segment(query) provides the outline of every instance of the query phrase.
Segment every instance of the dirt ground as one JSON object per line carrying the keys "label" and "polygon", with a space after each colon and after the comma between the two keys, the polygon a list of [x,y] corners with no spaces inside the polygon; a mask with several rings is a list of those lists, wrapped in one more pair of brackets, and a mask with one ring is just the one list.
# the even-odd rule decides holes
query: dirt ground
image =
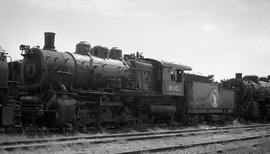
{"label": "dirt ground", "polygon": [[[270,130],[261,130],[257,129],[257,130],[248,131],[234,130],[228,133],[220,134],[204,134],[196,136],[191,136],[173,137],[153,140],[133,141],[132,142],[122,139],[112,143],[100,144],[91,144],[87,143],[83,145],[66,146],[62,146],[57,145],[46,148],[40,149],[20,150],[8,152],[6,151],[0,151],[0,153],[18,153],[23,154],[34,153],[45,154],[49,153],[53,154],[68,153],[80,154],[91,153],[95,154],[106,153],[114,153],[132,150],[144,149],[158,147],[164,147],[170,145],[177,145],[194,143],[201,142],[220,140],[225,139],[230,139],[252,135],[256,135],[265,134],[270,132]],[[170,151],[165,153],[181,153],[185,154],[196,153],[216,153],[212,151],[220,150],[224,153],[230,153],[234,154],[243,153],[243,154],[250,153],[270,153],[270,138],[263,138],[254,140],[242,142],[236,142],[228,144],[218,144],[207,146],[202,146],[194,148],[189,148],[184,150]],[[23,140],[31,138],[35,138],[62,137],[67,135],[50,135],[38,136],[16,135],[0,135],[0,141],[16,141]],[[167,131],[169,128],[153,127],[148,129],[144,131],[154,132],[157,131]],[[200,125],[197,127],[187,127],[183,129],[192,129],[196,128],[207,129],[213,128],[213,126],[204,125]],[[109,134],[112,132],[102,132],[94,135],[104,135]],[[82,136],[89,135],[89,134],[76,133],[75,135]],[[137,132],[137,130],[124,130],[131,133]],[[263,145],[258,147],[253,147],[253,145],[258,143]],[[242,124],[233,124],[238,126]]]}

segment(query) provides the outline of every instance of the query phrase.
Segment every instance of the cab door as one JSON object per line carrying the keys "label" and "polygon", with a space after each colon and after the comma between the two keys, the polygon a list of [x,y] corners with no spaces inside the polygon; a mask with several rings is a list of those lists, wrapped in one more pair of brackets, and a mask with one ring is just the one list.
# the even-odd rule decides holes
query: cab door
{"label": "cab door", "polygon": [[163,93],[164,95],[177,96],[184,96],[184,85],[183,74],[183,70],[176,69],[169,67],[163,67],[163,78],[162,87]]}

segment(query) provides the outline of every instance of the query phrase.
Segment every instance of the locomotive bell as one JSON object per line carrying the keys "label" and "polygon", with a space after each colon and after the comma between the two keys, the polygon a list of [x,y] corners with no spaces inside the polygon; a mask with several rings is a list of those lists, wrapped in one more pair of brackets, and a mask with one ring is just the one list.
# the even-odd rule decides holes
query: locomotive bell
{"label": "locomotive bell", "polygon": [[55,33],[51,32],[45,32],[44,34],[45,38],[44,41],[44,45],[43,49],[46,50],[55,50],[54,41],[55,37]]}

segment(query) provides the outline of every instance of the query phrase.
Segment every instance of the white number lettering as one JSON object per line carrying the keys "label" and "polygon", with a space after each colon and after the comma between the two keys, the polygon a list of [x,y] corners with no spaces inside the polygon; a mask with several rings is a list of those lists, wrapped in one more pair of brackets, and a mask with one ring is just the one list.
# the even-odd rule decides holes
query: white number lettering
{"label": "white number lettering", "polygon": [[168,89],[169,87],[169,91],[177,91],[177,93],[180,89],[180,87],[176,85],[169,85]]}
{"label": "white number lettering", "polygon": [[171,85],[169,85],[169,91],[173,91],[173,86]]}
{"label": "white number lettering", "polygon": [[175,86],[175,91],[179,91],[179,86]]}

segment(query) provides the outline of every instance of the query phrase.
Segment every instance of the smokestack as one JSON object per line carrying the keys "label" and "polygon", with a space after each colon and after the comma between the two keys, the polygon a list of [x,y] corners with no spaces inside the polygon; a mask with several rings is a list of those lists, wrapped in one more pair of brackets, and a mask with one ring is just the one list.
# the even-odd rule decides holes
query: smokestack
{"label": "smokestack", "polygon": [[235,75],[235,79],[240,79],[241,81],[242,77],[242,73],[236,73]]}
{"label": "smokestack", "polygon": [[44,34],[45,38],[44,41],[44,45],[43,49],[46,50],[55,50],[54,41],[55,37],[55,33],[51,32],[45,32]]}

